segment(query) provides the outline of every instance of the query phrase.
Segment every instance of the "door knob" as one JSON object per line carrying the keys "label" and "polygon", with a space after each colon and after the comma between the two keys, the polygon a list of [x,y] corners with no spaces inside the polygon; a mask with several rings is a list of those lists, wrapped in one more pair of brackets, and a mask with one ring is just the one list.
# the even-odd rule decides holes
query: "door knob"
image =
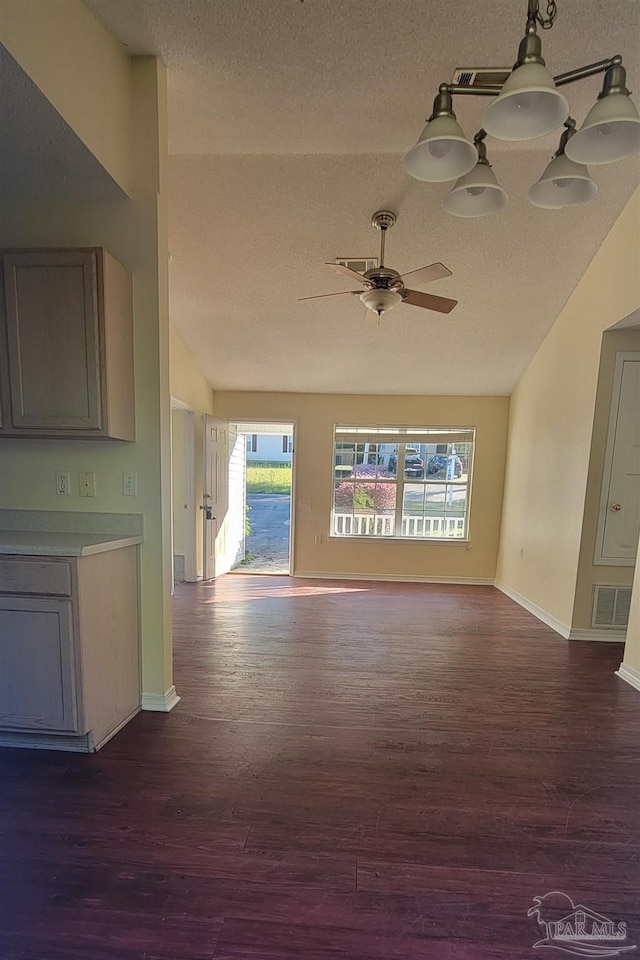
{"label": "door knob", "polygon": [[619,503],[615,503],[611,504],[610,509],[615,512],[617,512],[621,510],[621,504]]}

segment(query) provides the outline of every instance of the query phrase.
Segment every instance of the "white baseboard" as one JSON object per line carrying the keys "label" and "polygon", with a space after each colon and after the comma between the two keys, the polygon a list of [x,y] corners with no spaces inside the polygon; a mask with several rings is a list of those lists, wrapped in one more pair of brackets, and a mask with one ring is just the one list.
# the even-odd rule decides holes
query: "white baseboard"
{"label": "white baseboard", "polygon": [[328,580],[342,580],[388,582],[422,583],[472,585],[493,585],[495,581],[491,578],[437,577],[402,575],[380,575],[368,573],[310,571],[296,571],[291,575],[297,578],[310,578]]}
{"label": "white baseboard", "polygon": [[559,634],[565,639],[569,639],[571,632],[570,626],[563,623],[543,609],[502,582],[497,580],[494,581],[496,588],[502,592]]}
{"label": "white baseboard", "polygon": [[640,671],[623,663],[621,663],[619,670],[616,671],[616,675],[625,681],[637,690],[640,691]]}
{"label": "white baseboard", "polygon": [[167,712],[171,711],[180,700],[176,692],[175,686],[171,686],[164,694],[142,694],[142,710],[146,711]]}
{"label": "white baseboard", "polygon": [[8,747],[84,753],[93,752],[93,745],[89,734],[82,735],[48,734],[43,734],[28,732],[7,732],[0,733],[0,747]]}
{"label": "white baseboard", "polygon": [[573,640],[618,643],[624,643],[626,639],[626,631],[614,630],[607,630],[591,628],[592,629],[572,629],[568,639]]}
{"label": "white baseboard", "polygon": [[620,677],[621,680],[625,680],[633,687],[637,690],[640,690],[640,670],[636,670],[635,667],[630,667],[625,663],[620,663],[620,670],[616,670],[616,677]]}
{"label": "white baseboard", "polygon": [[100,740],[96,742],[92,730],[88,735],[91,752],[97,752],[117,734],[140,712],[141,708],[139,705],[125,718],[111,730],[108,733],[104,734]]}

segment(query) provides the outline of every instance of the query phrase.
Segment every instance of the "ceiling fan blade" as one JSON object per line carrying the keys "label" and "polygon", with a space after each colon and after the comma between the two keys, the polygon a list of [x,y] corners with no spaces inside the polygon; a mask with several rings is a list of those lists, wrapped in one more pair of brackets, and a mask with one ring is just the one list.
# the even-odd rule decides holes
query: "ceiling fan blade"
{"label": "ceiling fan blade", "polygon": [[412,290],[403,290],[403,302],[412,305],[447,314],[457,305],[458,301]]}
{"label": "ceiling fan blade", "polygon": [[401,279],[410,277],[412,283],[419,284],[426,283],[445,278],[453,274],[446,266],[439,262],[437,262],[416,270],[401,275]]}
{"label": "ceiling fan blade", "polygon": [[299,298],[298,297],[298,301],[305,301],[319,299],[327,297],[331,297],[345,295],[360,295],[361,291],[341,291],[339,292],[326,294],[324,295],[318,295],[309,297]]}
{"label": "ceiling fan blade", "polygon": [[366,278],[362,275],[344,265],[333,262],[328,262],[324,264],[333,267],[338,272],[352,279],[358,280],[360,282],[366,282]]}

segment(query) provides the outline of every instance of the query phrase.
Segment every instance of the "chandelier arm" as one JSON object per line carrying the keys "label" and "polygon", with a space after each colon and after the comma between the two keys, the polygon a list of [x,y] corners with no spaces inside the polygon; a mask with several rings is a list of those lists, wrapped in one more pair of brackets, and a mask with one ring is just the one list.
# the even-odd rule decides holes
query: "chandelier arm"
{"label": "chandelier arm", "polygon": [[[613,67],[620,67],[623,61],[620,54],[615,56],[565,72],[554,77],[554,81],[557,87],[569,84],[605,72]],[[494,84],[475,87],[471,87],[455,84],[443,84],[439,87],[440,92],[445,92],[452,96],[456,95],[471,96],[498,96],[502,89],[502,85]]]}
{"label": "chandelier arm", "polygon": [[622,58],[619,54],[613,57],[568,71],[554,77],[555,84],[559,87],[606,71],[615,66],[621,66],[622,62]]}
{"label": "chandelier arm", "polygon": [[453,84],[442,84],[440,90],[445,86],[447,91],[450,95],[485,96],[495,96],[499,95],[502,89],[502,85],[496,84],[488,85],[480,87],[470,87]]}

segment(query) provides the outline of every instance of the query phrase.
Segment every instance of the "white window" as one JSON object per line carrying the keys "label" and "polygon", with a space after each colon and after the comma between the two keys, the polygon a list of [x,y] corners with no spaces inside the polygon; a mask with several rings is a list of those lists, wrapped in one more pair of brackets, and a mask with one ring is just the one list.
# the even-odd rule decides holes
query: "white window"
{"label": "white window", "polygon": [[356,426],[336,425],[334,433],[332,537],[376,537],[443,540],[464,540],[468,538],[468,522],[475,427],[434,427]]}

